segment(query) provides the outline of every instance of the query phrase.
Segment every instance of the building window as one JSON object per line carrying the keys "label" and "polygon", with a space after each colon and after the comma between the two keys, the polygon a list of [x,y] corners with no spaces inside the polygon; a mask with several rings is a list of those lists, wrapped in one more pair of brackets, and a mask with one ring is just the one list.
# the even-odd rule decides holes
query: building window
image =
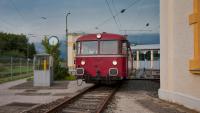
{"label": "building window", "polygon": [[199,29],[200,23],[199,19],[200,17],[200,7],[199,3],[200,5],[200,0],[193,0],[194,4],[193,2],[194,5],[193,8],[194,6],[193,10],[194,8],[193,15],[192,13],[189,17],[189,24],[194,26],[194,55],[193,60],[192,58],[189,62],[189,69],[193,74],[197,74],[200,75],[200,51],[199,53],[200,45],[200,27]]}

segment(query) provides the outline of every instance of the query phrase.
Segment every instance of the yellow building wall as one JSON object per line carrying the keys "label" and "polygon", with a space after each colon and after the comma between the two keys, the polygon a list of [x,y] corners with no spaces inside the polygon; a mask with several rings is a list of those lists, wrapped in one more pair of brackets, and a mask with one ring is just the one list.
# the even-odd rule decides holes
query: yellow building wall
{"label": "yellow building wall", "polygon": [[161,85],[159,91],[159,98],[180,104],[193,109],[200,111],[200,75],[196,75],[191,73],[189,67],[189,60],[193,58],[194,52],[194,33],[193,26],[189,25],[189,21],[188,16],[193,13],[193,0],[160,0],[160,53],[161,57],[160,62],[160,79]]}
{"label": "yellow building wall", "polygon": [[68,48],[68,58],[67,56],[68,60],[68,63],[67,61],[68,65],[69,71],[74,71],[75,70],[75,66],[74,62],[75,58],[75,53],[76,55],[74,48],[73,50],[73,45],[74,45],[77,39],[78,38],[82,35],[80,34],[69,34],[68,36],[68,40],[67,44]]}

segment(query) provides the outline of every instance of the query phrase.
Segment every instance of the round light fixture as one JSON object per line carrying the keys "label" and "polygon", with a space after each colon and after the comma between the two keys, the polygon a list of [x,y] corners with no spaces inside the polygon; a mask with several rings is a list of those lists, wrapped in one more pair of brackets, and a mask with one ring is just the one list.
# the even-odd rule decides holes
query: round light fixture
{"label": "round light fixture", "polygon": [[100,39],[101,38],[101,34],[97,34],[97,39]]}

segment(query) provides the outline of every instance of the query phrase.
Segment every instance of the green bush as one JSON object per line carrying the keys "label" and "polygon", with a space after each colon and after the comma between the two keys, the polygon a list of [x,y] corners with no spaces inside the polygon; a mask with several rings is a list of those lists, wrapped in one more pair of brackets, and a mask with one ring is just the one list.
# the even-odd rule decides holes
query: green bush
{"label": "green bush", "polygon": [[53,57],[53,68],[54,76],[54,80],[65,80],[65,77],[68,76],[69,76],[68,71],[69,70],[65,67],[62,67],[61,64],[60,52],[59,47],[60,47],[60,43],[56,44],[58,45],[53,46],[49,44],[48,39],[49,38],[45,37],[44,38],[42,41],[42,45],[44,46],[45,50],[45,52],[52,55]]}
{"label": "green bush", "polygon": [[[3,66],[0,66],[0,72],[2,72],[6,70],[7,70],[7,68]],[[0,65],[1,65],[1,64],[0,63]]]}
{"label": "green bush", "polygon": [[76,80],[76,77],[73,75],[69,75],[65,77],[65,80]]}
{"label": "green bush", "polygon": [[21,52],[17,50],[13,50],[9,51],[5,52],[4,51],[3,56],[7,56],[18,57],[24,57],[24,54]]}
{"label": "green bush", "polygon": [[64,67],[58,66],[57,66],[53,69],[55,69],[54,72],[54,80],[65,80],[65,77],[69,75],[68,73],[68,69]]}

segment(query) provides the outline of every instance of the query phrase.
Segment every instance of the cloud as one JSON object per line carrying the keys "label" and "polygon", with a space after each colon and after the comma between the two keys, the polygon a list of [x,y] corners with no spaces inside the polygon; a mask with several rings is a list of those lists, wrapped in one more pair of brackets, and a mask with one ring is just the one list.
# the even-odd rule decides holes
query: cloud
{"label": "cloud", "polygon": [[[58,0],[60,1],[52,0],[12,0],[22,15],[23,17],[20,16],[16,10],[8,0],[0,0],[0,11],[1,15],[0,20],[0,26],[6,26],[4,27],[0,27],[0,30],[13,32],[14,33],[22,33],[29,34],[27,33],[44,34],[65,34],[65,17],[64,12],[70,10],[71,14],[68,18],[68,26],[69,32],[83,31],[84,32],[103,32],[103,31],[115,33],[120,33],[113,19],[112,19],[102,26],[97,26],[98,24],[103,22],[106,19],[112,17],[110,13],[107,8],[104,0]],[[123,14],[119,15],[119,19],[122,25],[121,29],[129,29],[142,28],[144,23],[148,21],[151,22],[153,29],[159,25],[159,0],[142,0],[135,5],[130,8]],[[131,2],[128,0],[114,0],[118,12],[123,8],[125,8],[130,5]],[[2,18],[12,25],[8,25],[1,21]],[[112,2],[110,2],[110,5],[114,11]],[[44,20],[41,17],[48,18]],[[99,27],[97,31],[95,27]]]}

